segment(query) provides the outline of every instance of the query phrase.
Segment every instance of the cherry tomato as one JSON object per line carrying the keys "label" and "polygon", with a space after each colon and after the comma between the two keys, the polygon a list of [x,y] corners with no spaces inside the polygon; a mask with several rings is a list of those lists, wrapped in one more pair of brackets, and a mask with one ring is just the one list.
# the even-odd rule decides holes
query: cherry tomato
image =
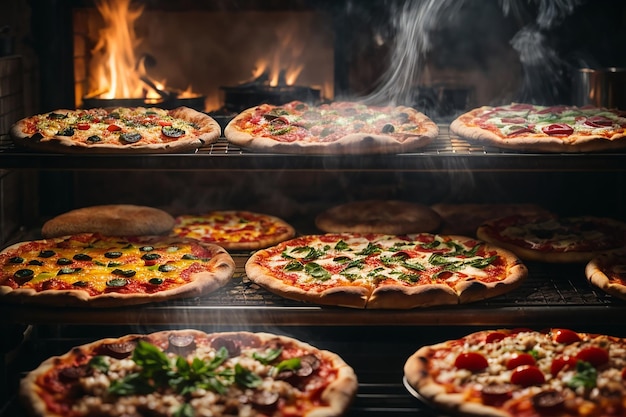
{"label": "cherry tomato", "polygon": [[90,127],[89,123],[79,123],[76,125],[77,129],[82,130],[88,130]]}
{"label": "cherry tomato", "polygon": [[609,356],[608,351],[604,349],[596,346],[591,346],[581,349],[576,356],[576,360],[584,361],[589,363],[596,367],[604,364],[609,361]]}
{"label": "cherry tomato", "polygon": [[466,352],[458,355],[455,361],[455,367],[462,369],[466,369],[472,372],[480,371],[488,367],[488,362],[486,358],[481,354],[476,352]]}
{"label": "cherry tomato", "polygon": [[577,342],[581,340],[578,334],[572,330],[566,329],[553,329],[551,330],[553,340],[558,343],[571,344]]}
{"label": "cherry tomato", "polygon": [[525,387],[535,385],[539,385],[545,382],[545,378],[542,372],[538,367],[531,365],[522,365],[514,370],[511,375],[511,381],[513,384],[520,385]]}
{"label": "cherry tomato", "polygon": [[574,132],[573,128],[567,124],[560,123],[562,124],[553,124],[543,127],[542,131],[548,135],[557,135],[555,136],[561,135],[565,136],[570,135]]}
{"label": "cherry tomato", "polygon": [[613,121],[608,118],[604,116],[594,116],[587,118],[587,119],[584,123],[589,126],[599,128],[605,127],[609,127],[613,125]]}
{"label": "cherry tomato", "polygon": [[486,343],[490,343],[498,341],[504,339],[506,336],[507,335],[501,332],[492,332],[486,335],[485,341]]}
{"label": "cherry tomato", "polygon": [[513,369],[523,365],[535,365],[536,362],[533,356],[529,354],[519,352],[521,353],[515,353],[508,359],[506,363],[507,369]]}
{"label": "cherry tomato", "polygon": [[107,130],[112,132],[115,131],[120,131],[123,129],[119,126],[114,124],[112,124],[107,127]]}
{"label": "cherry tomato", "polygon": [[575,366],[576,362],[575,358],[572,358],[568,356],[563,356],[553,359],[551,366],[550,371],[553,376],[556,376],[561,370],[573,368]]}

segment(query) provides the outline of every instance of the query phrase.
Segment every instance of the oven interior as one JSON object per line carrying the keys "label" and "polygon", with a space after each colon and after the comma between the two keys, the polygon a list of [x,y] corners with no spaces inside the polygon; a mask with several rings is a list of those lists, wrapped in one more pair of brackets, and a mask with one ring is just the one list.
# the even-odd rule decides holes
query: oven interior
{"label": "oven interior", "polygon": [[[44,220],[73,208],[98,204],[129,203],[161,207],[175,214],[235,208],[276,214],[293,224],[300,234],[316,233],[313,217],[323,209],[342,202],[371,198],[407,200],[422,203],[536,203],[561,215],[599,215],[626,221],[626,154],[621,152],[582,154],[544,154],[516,153],[472,144],[449,135],[447,127],[453,116],[471,107],[506,100],[529,100],[542,104],[571,102],[571,72],[580,65],[626,66],[624,54],[616,54],[626,37],[626,7],[617,0],[560,2],[573,7],[568,11],[543,10],[547,3],[508,0],[484,2],[323,1],[146,1],[137,25],[138,37],[149,38],[137,52],[153,80],[168,79],[168,92],[193,86],[204,98],[201,111],[226,118],[234,111],[226,105],[227,89],[256,79],[252,71],[258,59],[277,55],[259,33],[286,38],[293,22],[305,32],[285,49],[305,61],[297,86],[320,91],[320,100],[361,97],[401,101],[425,110],[440,126],[440,136],[421,152],[397,155],[336,156],[253,154],[228,143],[223,139],[192,154],[123,156],[46,154],[15,149],[7,135],[12,123],[27,115],[58,108],[82,106],[92,95],[94,36],[102,26],[94,2],[88,0],[28,1],[4,5],[8,54],[0,58],[0,239],[4,245],[38,237]],[[236,330],[270,331],[290,335],[338,353],[356,370],[361,385],[348,416],[442,415],[410,395],[402,384],[402,364],[418,347],[486,328],[511,327],[565,327],[626,337],[623,319],[626,303],[596,290],[587,283],[580,265],[529,264],[530,277],[518,290],[495,298],[465,305],[398,311],[367,311],[317,306],[284,300],[257,287],[246,278],[243,266],[250,253],[232,253],[238,267],[232,283],[218,292],[193,299],[111,310],[50,309],[0,304],[3,318],[0,417],[25,415],[16,398],[19,379],[43,360],[85,342],[130,333],[189,327],[209,331]],[[403,38],[402,11],[415,12],[410,4],[423,5],[413,17],[425,38]],[[414,55],[394,46],[405,39],[429,43],[423,55]],[[533,56],[524,42],[538,42],[556,55]],[[420,59],[424,66],[413,68],[409,59]],[[540,19],[554,12],[550,25]],[[236,52],[243,43],[253,51]],[[400,78],[402,64],[411,70]]]}

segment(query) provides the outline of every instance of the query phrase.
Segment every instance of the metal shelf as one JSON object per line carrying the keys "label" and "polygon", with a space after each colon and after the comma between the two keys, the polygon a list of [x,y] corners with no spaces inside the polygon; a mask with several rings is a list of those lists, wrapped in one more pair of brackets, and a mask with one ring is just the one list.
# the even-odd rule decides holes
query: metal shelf
{"label": "metal shelf", "polygon": [[394,154],[356,155],[293,155],[254,153],[228,143],[224,137],[214,144],[201,148],[196,153],[178,154],[123,155],[105,154],[65,154],[43,153],[16,148],[7,136],[0,139],[0,169],[58,170],[69,171],[114,169],[119,170],[181,171],[268,170],[297,171],[309,170],[318,171],[359,171],[366,170],[420,172],[445,172],[474,171],[487,172],[566,171],[626,172],[626,153],[620,152],[590,153],[517,153],[491,147],[479,146],[449,135],[447,125],[439,125],[440,133],[436,140],[418,152]]}

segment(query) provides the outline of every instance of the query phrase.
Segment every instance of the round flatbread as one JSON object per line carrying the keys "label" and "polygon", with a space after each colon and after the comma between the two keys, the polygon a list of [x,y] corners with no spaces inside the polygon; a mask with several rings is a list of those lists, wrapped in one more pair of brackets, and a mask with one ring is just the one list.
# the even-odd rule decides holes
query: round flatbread
{"label": "round flatbread", "polygon": [[160,209],[144,206],[124,204],[114,204],[112,205],[102,205],[85,207],[69,211],[53,218],[44,223],[41,231],[43,238],[50,238],[83,233],[98,233],[109,236],[125,236],[158,235],[170,233],[176,221],[170,214]]}
{"label": "round flatbread", "polygon": [[400,309],[465,303],[496,296],[517,288],[527,276],[528,271],[518,258],[510,252],[467,237],[436,235],[426,233],[411,235],[396,235],[339,233],[333,234],[301,236],[254,253],[244,267],[250,280],[286,298],[321,304],[374,309]]}
{"label": "round flatbread", "polygon": [[525,260],[555,263],[566,263],[587,262],[601,253],[618,250],[626,246],[626,224],[620,221],[608,218],[590,216],[568,217],[559,217],[555,215],[541,216],[528,215],[530,216],[515,215],[491,220],[482,224],[477,230],[477,237],[483,240],[508,249]]}
{"label": "round flatbread", "polygon": [[403,201],[393,200],[367,200],[351,202],[332,207],[316,216],[315,223],[317,228],[325,232],[379,233],[384,234],[401,234],[427,232],[433,232],[439,227],[441,219],[437,213],[425,205]]}
{"label": "round flatbread", "polygon": [[509,417],[544,416],[573,417],[591,416],[616,417],[623,416],[626,409],[625,361],[626,339],[555,328],[540,332],[527,329],[510,330],[506,329],[479,331],[466,336],[419,348],[406,362],[404,368],[405,383],[410,392],[442,412],[469,417]]}
{"label": "round flatbread", "polygon": [[193,151],[204,145],[217,141],[221,133],[220,125],[210,116],[187,107],[181,107],[171,110],[156,108],[132,107],[118,107],[68,110],[64,109],[28,117],[18,121],[11,127],[10,134],[15,144],[38,150],[65,153],[81,152],[88,153],[171,153]]}
{"label": "round flatbread", "polygon": [[280,218],[265,214],[239,210],[218,210],[196,215],[189,214],[177,216],[175,225],[172,233],[176,236],[193,238],[205,242],[218,244],[228,250],[254,250],[271,246],[295,236],[295,229],[289,224]]}
{"label": "round flatbread", "polygon": [[150,334],[135,334],[100,340],[77,347],[62,355],[48,359],[24,377],[20,385],[20,400],[32,415],[38,417],[134,416],[142,415],[161,416],[227,416],[276,417],[298,416],[307,417],[336,417],[344,414],[356,394],[357,379],[352,368],[338,355],[287,336],[265,333],[238,332],[206,333],[196,330],[169,330]]}
{"label": "round flatbread", "polygon": [[457,117],[450,125],[450,133],[483,144],[509,149],[523,151],[552,152],[587,152],[626,148],[626,114],[622,110],[591,107],[579,107],[562,105],[556,106],[544,106],[522,103],[514,103],[497,107],[485,106],[474,109]]}
{"label": "round flatbread", "polygon": [[434,140],[439,131],[437,125],[425,115],[410,107],[398,106],[375,107],[355,102],[336,102],[315,106],[296,101],[280,106],[265,104],[248,109],[239,114],[225,127],[224,134],[229,142],[257,152],[266,152],[296,154],[355,154],[394,153],[411,151],[425,146]]}
{"label": "round flatbread", "polygon": [[585,271],[587,279],[591,284],[605,292],[615,297],[626,300],[626,250],[622,250],[613,253],[600,255],[592,259],[586,266]]}
{"label": "round flatbread", "polygon": [[189,239],[154,236],[124,237],[110,237],[89,233],[42,240],[22,242],[9,246],[0,252],[0,298],[7,302],[53,306],[116,307],[198,296],[214,291],[226,284],[234,274],[235,264],[231,257],[222,247]]}

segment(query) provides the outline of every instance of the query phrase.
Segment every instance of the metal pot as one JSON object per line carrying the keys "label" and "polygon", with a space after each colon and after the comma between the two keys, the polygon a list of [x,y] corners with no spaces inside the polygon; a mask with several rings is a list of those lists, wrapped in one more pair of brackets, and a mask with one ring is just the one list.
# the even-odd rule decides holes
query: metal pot
{"label": "metal pot", "polygon": [[573,104],[579,106],[592,105],[598,107],[614,108],[626,110],[626,68],[609,67],[599,69],[583,68],[579,69],[574,75],[572,93],[573,91]]}

